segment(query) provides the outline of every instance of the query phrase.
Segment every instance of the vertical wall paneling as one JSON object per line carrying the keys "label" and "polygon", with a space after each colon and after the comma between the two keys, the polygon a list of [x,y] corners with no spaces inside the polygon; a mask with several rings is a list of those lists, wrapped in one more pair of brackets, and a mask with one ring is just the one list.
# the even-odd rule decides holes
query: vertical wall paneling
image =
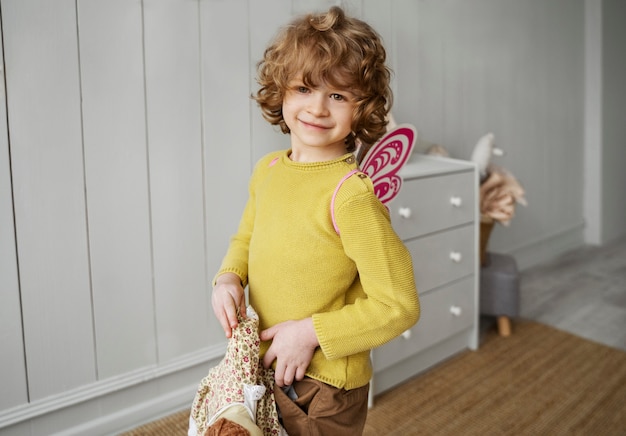
{"label": "vertical wall paneling", "polygon": [[[383,36],[394,73],[395,119],[415,124],[420,132],[419,150],[433,142],[446,146],[454,157],[467,158],[479,136],[493,130],[497,144],[507,153],[494,161],[512,171],[526,189],[529,207],[519,207],[510,227],[496,226],[490,240],[491,250],[514,254],[522,269],[581,244],[584,221],[582,185],[587,178],[602,185],[590,187],[614,201],[603,207],[598,228],[592,229],[598,240],[617,234],[622,222],[623,171],[621,73],[624,69],[619,21],[625,9],[618,0],[602,1],[609,13],[607,20],[585,9],[591,0],[471,0],[229,0],[0,0],[6,86],[6,117],[0,107],[0,382],[0,434],[70,433],[117,434],[125,426],[189,404],[186,390],[195,384],[206,359],[217,361],[226,342],[209,303],[210,283],[241,217],[252,165],[268,151],[289,148],[289,137],[265,121],[250,94],[256,91],[256,65],[275,32],[297,14],[341,4],[347,12],[372,24]],[[595,80],[604,93],[603,104],[585,105],[585,13],[595,20],[596,47],[609,54]],[[585,165],[585,132],[590,125],[604,133],[592,143],[604,149],[591,171]],[[584,110],[604,112],[594,122],[590,124]]]}
{"label": "vertical wall paneling", "polygon": [[142,2],[84,0],[79,3],[78,10],[83,108],[85,160],[90,246],[98,368],[99,379],[127,372],[156,362],[156,346],[151,256],[148,166],[144,85]]}
{"label": "vertical wall paneling", "polygon": [[601,176],[603,196],[601,203],[603,209],[601,213],[602,221],[602,229],[601,242],[606,243],[626,234],[626,209],[624,205],[626,198],[626,173],[623,166],[626,161],[626,127],[624,121],[624,115],[626,111],[626,87],[623,80],[626,75],[626,54],[624,50],[624,43],[626,39],[626,30],[623,25],[626,20],[626,3],[619,0],[607,0],[602,3],[600,14],[602,21],[603,34],[602,38],[603,44],[600,70],[603,77],[602,100],[602,113],[606,115],[602,125],[602,135],[603,141],[601,153],[602,159],[602,167]]}
{"label": "vertical wall paneling", "polygon": [[[2,349],[0,356],[0,392],[0,411],[24,403],[28,400],[25,365],[24,347],[22,333],[22,324],[17,265],[14,218],[10,171],[8,133],[6,121],[6,96],[4,83],[4,58],[0,44],[0,290],[0,342]],[[2,31],[2,26],[0,22],[0,36]]]}
{"label": "vertical wall paneling", "polygon": [[[392,21],[392,11],[394,7],[394,1],[388,1],[382,2],[374,0],[364,0],[363,5],[363,14],[362,19],[374,28],[380,34],[387,53],[387,65],[393,70],[395,70],[395,52],[393,32],[394,28]],[[395,75],[392,75],[392,79],[391,88],[395,95],[397,93],[396,80]]]}
{"label": "vertical wall paneling", "polygon": [[[583,226],[582,215],[583,205],[580,199],[583,188],[583,152],[584,126],[581,121],[584,117],[584,51],[577,47],[584,47],[584,6],[581,1],[573,5],[568,0],[561,0],[545,4],[544,14],[538,22],[543,30],[541,34],[543,42],[543,69],[537,75],[540,86],[537,95],[537,109],[543,122],[540,137],[537,142],[543,145],[544,155],[544,185],[562,194],[556,197],[542,199],[542,203],[536,204],[544,207],[544,220],[553,228],[564,224],[570,227],[577,225]],[[557,30],[552,20],[559,15],[563,21]],[[573,148],[577,151],[565,160],[562,155],[572,153]],[[567,146],[552,147],[561,142]]]}
{"label": "vertical wall paneling", "polygon": [[357,17],[362,19],[363,13],[363,0],[342,0],[340,1],[335,1],[335,3],[340,5],[344,10],[348,14],[352,16]]}
{"label": "vertical wall paneling", "polygon": [[603,213],[602,202],[602,154],[603,150],[602,99],[603,54],[602,45],[602,2],[590,0],[585,0],[585,96],[585,143],[583,159],[585,163],[584,170],[584,182],[583,201],[585,224],[585,241],[590,244],[600,244],[602,240],[601,231],[603,227],[601,223]]}
{"label": "vertical wall paneling", "polygon": [[[226,2],[201,2],[200,26],[201,40],[203,131],[206,208],[206,239],[208,280],[212,280],[220,265],[231,237],[236,230],[247,196],[247,189],[251,166],[252,145],[250,126],[250,68],[248,2],[238,0]],[[225,340],[224,334],[209,305],[212,342]]]}
{"label": "vertical wall paneling", "polygon": [[443,64],[444,40],[448,27],[445,20],[441,16],[440,7],[438,2],[423,1],[418,3],[418,10],[416,27],[418,32],[416,44],[418,72],[415,76],[415,84],[417,96],[416,109],[413,121],[419,131],[420,139],[444,145],[443,141],[445,118],[443,106],[444,84],[444,68]]}
{"label": "vertical wall paneling", "polygon": [[393,115],[398,123],[410,123],[417,126],[416,111],[418,96],[418,89],[415,85],[420,73],[418,67],[418,4],[413,0],[395,0],[392,12],[393,16],[391,20],[395,29],[392,33],[392,65],[395,86],[394,95]]}
{"label": "vertical wall paneling", "polygon": [[352,0],[291,0],[291,11],[293,16],[315,12],[324,12],[333,6],[341,6],[345,11],[350,13],[355,16],[359,15],[355,13],[356,11],[350,6],[356,2]]}
{"label": "vertical wall paneling", "polygon": [[[482,68],[473,68],[466,63],[471,59],[484,59],[484,56],[475,56],[482,51],[482,46],[479,42],[482,33],[478,27],[474,26],[472,20],[478,12],[474,10],[468,3],[458,4],[453,1],[444,2],[442,18],[450,24],[441,30],[445,45],[442,55],[444,68],[443,113],[445,118],[442,143],[447,146],[453,143],[456,148],[459,158],[466,157],[461,155],[465,152],[464,144],[469,139],[463,130],[469,116],[468,106],[473,105],[472,113],[480,112],[482,116],[490,116],[481,112],[480,100],[471,99],[472,88],[478,88],[480,82],[485,78],[478,75]],[[458,144],[459,138],[464,142]]]}
{"label": "vertical wall paneling", "polygon": [[159,362],[208,346],[208,331],[207,314],[209,292],[205,269],[203,180],[201,110],[199,8],[196,2],[173,2],[169,0],[152,0],[144,2],[144,25],[146,76],[147,125],[149,149],[155,300]]}
{"label": "vertical wall paneling", "polygon": [[[494,132],[498,146],[506,151],[506,155],[493,160],[516,175],[526,190],[530,206],[517,208],[515,220],[505,231],[498,226],[492,235],[491,243],[494,250],[522,252],[541,239],[580,232],[584,224],[581,217],[582,162],[584,87],[584,10],[582,1],[529,2],[477,0],[470,3],[443,0],[418,2],[416,124],[424,141],[442,144],[457,158],[467,159],[480,136],[490,131]],[[575,170],[567,172],[566,165]]]}
{"label": "vertical wall paneling", "polygon": [[[249,95],[259,89],[256,80],[256,65],[262,58],[265,49],[281,26],[287,25],[293,17],[292,4],[291,0],[266,0],[262,2],[253,1],[248,3],[249,39],[247,46],[249,51],[248,68]],[[251,116],[250,120],[251,132],[251,155],[253,164],[264,155],[272,150],[288,149],[290,145],[289,136],[282,134],[278,126],[272,126],[262,117],[261,112],[255,102],[251,100]]]}
{"label": "vertical wall paneling", "polygon": [[86,229],[83,165],[81,137],[75,2],[71,0],[52,2],[42,0],[2,1],[7,93],[17,242],[28,382],[32,401],[95,381],[95,367]]}

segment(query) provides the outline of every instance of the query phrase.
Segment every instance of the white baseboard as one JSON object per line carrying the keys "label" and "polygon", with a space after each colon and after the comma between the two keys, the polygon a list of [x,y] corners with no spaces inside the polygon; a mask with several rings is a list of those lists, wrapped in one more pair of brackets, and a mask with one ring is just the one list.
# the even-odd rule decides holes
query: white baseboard
{"label": "white baseboard", "polygon": [[122,432],[131,430],[136,427],[180,411],[186,409],[190,408],[198,383],[197,383],[173,392],[168,392],[158,397],[152,399],[118,411],[109,415],[103,416],[53,434],[52,436],[109,435],[116,435]]}
{"label": "white baseboard", "polygon": [[0,436],[37,436],[42,434],[59,436],[108,435],[116,435],[137,426],[191,407],[199,383],[211,367],[217,365],[224,355],[225,347],[207,349],[188,355],[157,368],[146,368],[96,383],[2,412],[0,416]]}
{"label": "white baseboard", "polygon": [[542,238],[504,252],[511,255],[516,259],[519,270],[523,270],[531,267],[554,259],[564,253],[579,247],[585,244],[584,235],[584,224],[581,224],[547,237]]}

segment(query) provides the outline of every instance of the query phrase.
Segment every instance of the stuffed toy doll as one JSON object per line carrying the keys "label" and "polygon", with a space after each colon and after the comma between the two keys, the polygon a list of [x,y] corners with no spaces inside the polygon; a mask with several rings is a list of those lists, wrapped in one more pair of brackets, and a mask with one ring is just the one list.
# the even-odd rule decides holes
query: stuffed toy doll
{"label": "stuffed toy doll", "polygon": [[191,410],[188,436],[225,435],[242,436],[287,435],[279,422],[274,395],[274,370],[264,368],[259,358],[260,341],[258,331],[259,318],[253,308],[249,305],[246,318],[239,316],[239,323],[228,342],[226,354],[220,363],[211,369],[206,377],[200,382]]}

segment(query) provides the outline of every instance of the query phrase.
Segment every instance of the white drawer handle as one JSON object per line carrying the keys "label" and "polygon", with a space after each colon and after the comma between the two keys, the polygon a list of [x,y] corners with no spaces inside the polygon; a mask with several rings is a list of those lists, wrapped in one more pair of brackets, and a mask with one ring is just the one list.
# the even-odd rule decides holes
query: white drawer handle
{"label": "white drawer handle", "polygon": [[461,307],[452,305],[450,308],[450,312],[452,315],[457,317],[461,315],[462,314],[462,310]]}
{"label": "white drawer handle", "polygon": [[400,207],[398,211],[399,216],[406,219],[410,218],[411,214],[412,214],[411,209],[407,207]]}
{"label": "white drawer handle", "polygon": [[450,256],[449,256],[452,261],[457,263],[461,262],[462,258],[462,254],[459,252],[454,251],[450,253]]}
{"label": "white drawer handle", "polygon": [[455,207],[460,207],[462,204],[462,198],[460,197],[454,196],[450,198],[450,203]]}
{"label": "white drawer handle", "polygon": [[409,330],[411,329],[407,330],[402,333],[402,337],[407,340],[411,338],[411,330]]}

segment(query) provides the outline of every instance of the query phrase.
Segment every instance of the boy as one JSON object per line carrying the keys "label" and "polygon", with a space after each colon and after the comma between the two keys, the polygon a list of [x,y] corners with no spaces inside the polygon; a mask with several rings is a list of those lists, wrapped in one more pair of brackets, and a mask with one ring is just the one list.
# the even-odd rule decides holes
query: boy
{"label": "boy", "polygon": [[[259,160],[250,181],[250,195],[239,226],[213,283],[212,306],[228,338],[238,323],[238,316],[247,313],[243,287],[249,286],[250,304],[259,315],[262,365],[274,368],[276,402],[286,431],[292,435],[362,434],[367,414],[368,384],[372,374],[369,352],[414,325],[420,314],[410,254],[391,226],[388,211],[374,193],[371,181],[362,173],[346,178],[335,195],[339,182],[359,166],[353,153],[358,143],[371,145],[385,133],[387,113],[391,104],[390,73],[385,64],[386,54],[379,36],[367,23],[346,16],[341,8],[333,7],[327,13],[299,18],[283,29],[266,51],[258,67],[259,92],[254,96],[267,120],[291,136],[291,149],[272,153]],[[329,210],[332,201],[334,218]]]}

